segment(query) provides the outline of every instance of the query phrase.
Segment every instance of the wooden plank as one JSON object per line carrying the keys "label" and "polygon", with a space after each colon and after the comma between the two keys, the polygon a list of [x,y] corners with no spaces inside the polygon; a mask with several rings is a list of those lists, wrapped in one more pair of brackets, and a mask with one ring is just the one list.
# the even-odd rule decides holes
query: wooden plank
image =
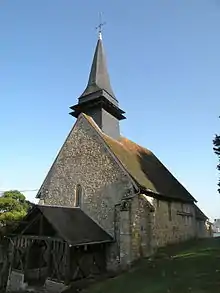
{"label": "wooden plank", "polygon": [[49,241],[45,240],[47,244],[47,256],[46,261],[48,266],[47,275],[49,277],[51,273],[51,263],[52,265],[51,258],[51,250],[52,248],[51,241]]}
{"label": "wooden plank", "polygon": [[104,241],[90,242],[75,244],[71,244],[73,243],[68,242],[63,239],[56,237],[47,236],[41,235],[18,235],[17,238],[20,239],[22,237],[24,237],[32,239],[49,240],[54,240],[62,242],[66,242],[72,247],[78,247],[88,245],[92,245],[103,244],[110,243],[114,242],[114,240],[112,241],[110,240],[106,241],[106,240]]}
{"label": "wooden plank", "polygon": [[38,234],[38,236],[34,235],[23,235],[19,237],[19,239],[24,238],[28,238],[33,241],[34,240],[42,240],[55,241],[55,240],[60,242],[64,242],[64,240],[59,238],[47,236],[41,236],[43,235],[39,236]]}
{"label": "wooden plank", "polygon": [[70,280],[70,248],[68,244],[66,242],[65,247],[65,283],[68,284],[69,284]]}
{"label": "wooden plank", "polygon": [[56,279],[60,281],[61,279],[59,271],[58,261],[59,257],[58,248],[59,242],[53,241],[53,247],[54,247],[52,251],[53,267],[54,267],[53,274]]}

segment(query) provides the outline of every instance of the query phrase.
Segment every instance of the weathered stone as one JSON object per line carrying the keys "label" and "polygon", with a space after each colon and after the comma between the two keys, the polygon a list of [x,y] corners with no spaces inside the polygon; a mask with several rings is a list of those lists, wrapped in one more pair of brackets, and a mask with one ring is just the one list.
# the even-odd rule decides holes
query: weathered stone
{"label": "weathered stone", "polygon": [[179,242],[192,238],[196,236],[196,228],[195,211],[193,203],[186,204],[176,201],[169,201],[156,199],[153,197],[140,194],[136,196],[132,180],[126,171],[118,162],[105,143],[99,132],[89,122],[83,115],[81,115],[70,133],[47,176],[40,190],[41,196],[40,203],[43,204],[67,206],[74,206],[76,202],[76,188],[79,184],[82,188],[82,196],[80,204],[82,210],[86,213],[98,224],[114,238],[115,242],[109,245],[106,250],[107,268],[113,270],[126,266],[139,258],[148,256],[154,252],[156,248],[171,243]]}
{"label": "weathered stone", "polygon": [[[51,205],[74,206],[75,196],[75,191],[77,184],[81,184],[83,191],[83,196],[81,206],[82,210],[85,212],[96,222],[111,235],[115,238],[115,212],[117,203],[121,204],[121,200],[127,193],[132,194],[133,188],[132,183],[125,171],[117,163],[96,130],[91,126],[85,118],[81,116],[71,131],[56,160],[48,174],[40,191],[48,190],[48,193],[44,195],[42,203]],[[116,255],[117,248],[111,250],[112,257],[117,259],[120,255]],[[111,264],[111,256],[108,260]]]}

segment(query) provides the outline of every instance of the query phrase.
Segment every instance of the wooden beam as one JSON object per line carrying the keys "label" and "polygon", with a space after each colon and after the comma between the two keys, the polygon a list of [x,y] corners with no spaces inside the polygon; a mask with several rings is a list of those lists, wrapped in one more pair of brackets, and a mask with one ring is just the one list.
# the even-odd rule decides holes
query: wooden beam
{"label": "wooden beam", "polygon": [[70,280],[70,248],[68,244],[66,242],[65,247],[65,283],[68,284],[69,284]]}
{"label": "wooden beam", "polygon": [[59,238],[47,236],[44,236],[40,235],[42,236],[36,235],[23,235],[19,237],[23,238],[27,238],[31,239],[44,240],[53,241],[55,240],[61,242],[65,242],[64,240]]}
{"label": "wooden beam", "polygon": [[95,245],[99,244],[99,245],[108,243],[112,243],[116,241],[113,240],[90,242],[75,244],[71,244],[71,242],[67,242],[66,240],[56,237],[46,236],[40,235],[23,235],[19,236],[18,234],[17,238],[22,237],[32,239],[48,240],[52,241],[55,240],[60,242],[64,242],[68,243],[69,246],[74,247],[79,247],[87,245]]}
{"label": "wooden beam", "polygon": [[48,248],[47,255],[47,264],[48,268],[47,273],[47,277],[49,277],[51,273],[51,263],[52,265],[51,258],[51,241],[49,241],[45,240],[47,244],[47,250]]}
{"label": "wooden beam", "polygon": [[106,240],[102,241],[99,241],[89,242],[77,244],[73,244],[71,245],[77,247],[80,246],[91,245],[102,244],[115,242],[115,240]]}
{"label": "wooden beam", "polygon": [[31,221],[29,223],[21,232],[20,235],[24,235],[22,234],[34,223],[40,218],[41,214],[38,215]]}

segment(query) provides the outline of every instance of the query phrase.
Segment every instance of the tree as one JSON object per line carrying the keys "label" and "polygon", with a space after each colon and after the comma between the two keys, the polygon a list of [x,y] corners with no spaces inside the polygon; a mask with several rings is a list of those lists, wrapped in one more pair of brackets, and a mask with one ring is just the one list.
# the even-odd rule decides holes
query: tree
{"label": "tree", "polygon": [[10,190],[12,191],[7,191],[3,193],[3,194],[0,198],[0,220],[1,232],[4,234],[10,231],[15,228],[19,221],[26,215],[28,211],[32,206],[33,204],[26,200],[25,196],[20,192],[16,190]]}
{"label": "tree", "polygon": [[[215,137],[213,141],[213,145],[214,145],[213,149],[215,153],[218,157],[219,163],[217,166],[218,171],[220,171],[220,135],[215,135]],[[220,179],[219,178],[218,186],[220,187]],[[220,188],[218,190],[219,194],[220,192]]]}

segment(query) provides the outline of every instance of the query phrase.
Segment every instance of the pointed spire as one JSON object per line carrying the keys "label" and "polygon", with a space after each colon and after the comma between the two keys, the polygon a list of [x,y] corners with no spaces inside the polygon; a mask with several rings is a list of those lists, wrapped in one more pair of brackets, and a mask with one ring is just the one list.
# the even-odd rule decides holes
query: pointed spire
{"label": "pointed spire", "polygon": [[110,82],[110,80],[107,68],[106,61],[102,39],[102,26],[105,24],[100,21],[98,28],[98,39],[93,60],[88,83],[86,88],[83,93],[78,99],[78,104],[70,107],[71,111],[71,115],[78,118],[81,113],[84,113],[92,117],[95,122],[102,131],[113,138],[116,139],[120,138],[120,120],[127,119],[124,115],[125,112],[119,108],[119,104],[113,92]]}
{"label": "pointed spire", "polygon": [[86,88],[82,95],[79,97],[81,98],[98,91],[103,90],[107,92],[111,97],[117,101],[113,92],[110,82],[109,74],[108,73],[106,61],[103,44],[101,31],[99,31],[99,36],[93,60],[88,83]]}

